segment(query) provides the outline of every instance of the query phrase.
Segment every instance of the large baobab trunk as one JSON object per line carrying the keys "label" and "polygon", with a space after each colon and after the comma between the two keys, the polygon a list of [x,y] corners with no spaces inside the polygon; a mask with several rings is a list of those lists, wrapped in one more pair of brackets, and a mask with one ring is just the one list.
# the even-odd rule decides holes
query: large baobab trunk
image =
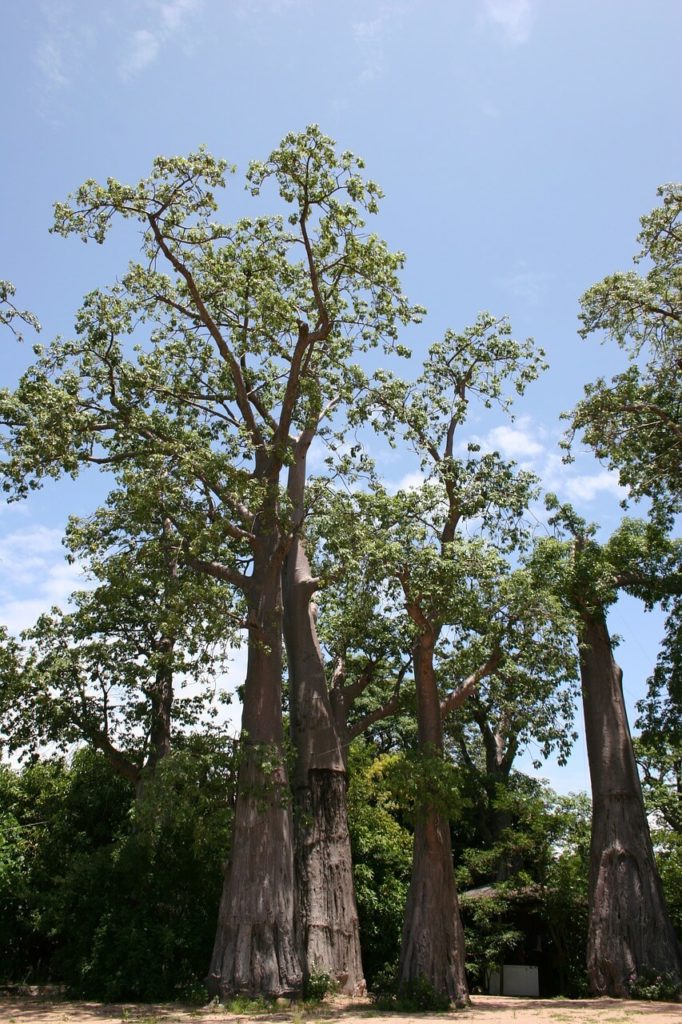
{"label": "large baobab trunk", "polygon": [[[426,980],[436,993],[446,995],[458,1006],[468,1003],[468,992],[464,964],[464,938],[454,877],[449,823],[437,806],[427,801],[418,813],[415,825],[413,866],[406,908],[401,949],[399,974],[401,986],[406,987],[420,980]],[[435,636],[425,630],[415,646],[414,665],[417,699],[418,736],[420,753],[428,757],[442,757],[443,740],[440,704],[433,664]]]}
{"label": "large baobab trunk", "polygon": [[[296,536],[288,553],[283,576],[284,630],[288,661],[291,735],[296,753],[296,766],[293,780],[296,878],[304,976],[322,972],[335,979],[343,992],[360,995],[365,989],[360,951],[358,914],[356,907],[346,800],[346,777],[344,753],[331,706],[322,654],[318,643],[311,599],[315,589],[301,536]],[[289,475],[289,493],[300,516],[305,478],[305,436]]]}
{"label": "large baobab trunk", "polygon": [[595,994],[625,997],[644,968],[670,973],[682,980],[682,958],[665,903],[653,852],[622,692],[622,673],[615,661],[603,610],[582,613],[580,661],[587,748],[593,799],[590,863],[587,967],[590,984]]}
{"label": "large baobab trunk", "polygon": [[214,949],[208,979],[209,992],[221,999],[238,992],[273,997],[299,993],[303,984],[295,925],[295,902],[291,808],[283,752],[283,730],[281,706],[281,570],[274,549],[277,538],[264,536],[255,554],[252,587],[247,595],[249,622],[249,645],[243,709],[241,755],[231,855],[225,878]]}
{"label": "large baobab trunk", "polygon": [[407,986],[421,979],[426,979],[436,993],[445,994],[456,1004],[463,1005],[468,1001],[468,992],[464,969],[464,938],[455,886],[449,826],[447,819],[431,807],[427,807],[415,825],[413,866],[406,908],[400,960],[400,985]]}

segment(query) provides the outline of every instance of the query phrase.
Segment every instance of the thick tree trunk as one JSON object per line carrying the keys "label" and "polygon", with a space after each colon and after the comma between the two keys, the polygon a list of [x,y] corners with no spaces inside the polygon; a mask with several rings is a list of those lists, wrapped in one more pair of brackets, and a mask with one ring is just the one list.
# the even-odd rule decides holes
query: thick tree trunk
{"label": "thick tree trunk", "polygon": [[[346,775],[343,746],[332,710],[321,650],[318,643],[311,598],[315,588],[301,537],[295,537],[287,557],[283,577],[284,613],[284,633],[288,657],[291,736],[296,753],[296,765],[293,783],[294,795],[295,863],[304,977],[323,972],[335,979],[343,992],[359,995],[366,990],[360,954],[359,925],[354,886],[346,800]],[[305,475],[306,443],[299,450],[289,475],[289,493],[298,515],[301,511]]]}
{"label": "thick tree trunk", "polygon": [[436,993],[445,994],[457,1005],[465,1005],[468,1001],[468,991],[464,968],[464,937],[459,910],[453,868],[449,823],[446,818],[429,806],[416,822],[412,873],[406,908],[400,960],[400,986],[407,986],[421,979],[426,979]]}
{"label": "thick tree trunk", "polygon": [[366,991],[361,959],[358,915],[356,906],[347,818],[345,775],[338,772],[310,769],[307,786],[295,789],[295,847],[300,923],[303,934],[303,963],[307,977],[320,972],[335,979],[342,992],[359,995]]}
{"label": "thick tree trunk", "polygon": [[593,800],[590,864],[587,966],[590,985],[596,994],[624,998],[644,968],[670,973],[682,980],[682,957],[667,910],[653,852],[622,691],[622,673],[614,659],[604,612],[582,613],[580,661],[587,748]]}
{"label": "thick tree trunk", "polygon": [[[447,995],[453,1003],[461,1006],[468,1003],[468,990],[465,973],[464,940],[453,869],[449,823],[436,806],[427,802],[419,814],[415,826],[413,863],[405,915],[400,958],[399,976],[401,986],[405,987],[425,979],[436,993]],[[424,756],[442,756],[443,741],[440,703],[433,665],[434,639],[433,633],[423,632],[415,647],[414,655],[419,749]]]}
{"label": "thick tree trunk", "polygon": [[254,559],[253,587],[247,596],[249,612],[249,643],[242,723],[242,749],[231,854],[225,877],[214,949],[207,981],[210,993],[222,999],[237,993],[274,997],[299,993],[303,985],[295,923],[295,904],[291,806],[283,750],[283,730],[281,706],[281,635],[282,619],[280,571],[274,555],[275,538],[264,536]]}

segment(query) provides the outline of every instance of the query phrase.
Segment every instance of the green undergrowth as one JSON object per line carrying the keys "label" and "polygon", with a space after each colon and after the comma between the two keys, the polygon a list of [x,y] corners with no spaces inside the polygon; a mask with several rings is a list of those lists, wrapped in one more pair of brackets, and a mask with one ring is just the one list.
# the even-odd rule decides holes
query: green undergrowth
{"label": "green undergrowth", "polygon": [[682,999],[682,984],[672,973],[662,972],[652,968],[644,967],[635,982],[631,985],[629,995],[633,999],[652,1001],[677,1001]]}
{"label": "green undergrowth", "polygon": [[420,978],[408,984],[399,985],[393,978],[382,978],[380,984],[376,987],[373,999],[375,1007],[381,1011],[411,1013],[428,1011],[435,1012],[443,1012],[451,1009],[452,1005],[448,995],[437,992],[426,978]]}

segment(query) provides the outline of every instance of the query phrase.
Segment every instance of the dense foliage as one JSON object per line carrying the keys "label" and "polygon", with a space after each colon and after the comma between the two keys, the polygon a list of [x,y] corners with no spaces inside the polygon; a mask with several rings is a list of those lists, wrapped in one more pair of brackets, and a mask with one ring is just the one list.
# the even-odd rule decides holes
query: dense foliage
{"label": "dense foliage", "polygon": [[199,989],[210,951],[225,853],[229,846],[235,767],[233,752],[221,742],[196,737],[165,760],[141,802],[135,803],[133,788],[113,772],[104,755],[81,749],[70,763],[57,759],[32,763],[18,773],[4,767],[0,775],[0,832],[2,848],[0,883],[2,981],[61,982],[74,994],[108,1000],[176,998]]}
{"label": "dense foliage", "polygon": [[[228,224],[217,220],[230,167],[201,149],[186,157],[156,158],[149,176],[133,184],[87,181],[55,210],[54,232],[102,244],[122,219],[138,227],[143,252],[111,286],[87,294],[76,316],[74,337],[35,347],[36,359],[13,391],[0,391],[2,485],[14,501],[53,478],[98,466],[115,484],[102,508],[67,523],[67,558],[84,566],[86,586],[15,639],[0,623],[0,749],[16,760],[0,766],[0,981],[56,981],[82,997],[153,1000],[200,994],[204,977],[217,996],[315,994],[349,980],[363,989],[352,883],[354,875],[365,978],[387,1007],[412,1011],[463,1003],[503,963],[534,963],[542,968],[543,995],[600,992],[658,998],[680,991],[682,963],[658,881],[647,813],[674,926],[682,930],[681,543],[670,536],[681,504],[680,185],[662,186],[660,206],[643,218],[637,271],[610,275],[582,296],[582,336],[602,332],[628,353],[625,372],[587,384],[570,425],[650,510],[646,519],[624,519],[608,541],[552,495],[547,535],[538,540],[528,514],[541,489],[533,474],[482,446],[469,424],[492,409],[505,415],[545,368],[542,349],[514,338],[508,319],[481,312],[469,328],[445,331],[411,381],[366,357],[382,350],[390,367],[409,354],[401,333],[423,315],[402,293],[402,256],[366,229],[382,195],[359,161],[311,125],[250,166],[244,180],[255,213]],[[667,610],[666,637],[637,720],[640,736],[633,750],[606,614],[622,591]],[[577,695],[583,699],[594,801],[560,797],[517,767],[517,755],[533,746],[536,771],[553,751],[563,764],[571,751]],[[248,648],[242,739],[229,742],[216,728],[225,655],[242,640]],[[610,874],[616,849],[660,901],[631,942]],[[415,486],[394,487],[382,477],[369,454],[371,430],[416,461]],[[14,305],[14,286],[0,280],[0,327],[41,329],[33,314]],[[333,972],[316,955],[356,929]],[[325,471],[311,480],[307,460],[314,441],[327,447]]]}

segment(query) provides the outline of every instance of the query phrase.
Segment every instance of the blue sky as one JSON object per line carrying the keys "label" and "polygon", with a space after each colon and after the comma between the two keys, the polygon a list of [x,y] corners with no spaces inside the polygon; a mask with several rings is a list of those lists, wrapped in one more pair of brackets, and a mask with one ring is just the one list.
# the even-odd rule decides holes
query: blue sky
{"label": "blue sky", "polygon": [[[640,216],[655,204],[657,184],[680,179],[679,52],[682,6],[677,0],[364,0],[26,0],[3,9],[3,187],[0,193],[0,276],[15,281],[19,303],[35,310],[44,325],[43,340],[70,332],[74,314],[85,291],[111,281],[133,254],[121,239],[101,249],[48,235],[52,205],[88,177],[136,180],[157,153],[182,153],[202,143],[243,169],[250,158],[265,156],[286,132],[315,121],[342,146],[361,154],[386,194],[375,229],[408,256],[404,279],[408,296],[429,308],[429,317],[405,339],[418,358],[446,326],[463,327],[482,309],[509,314],[517,335],[532,335],[547,351],[552,368],[529,392],[513,426],[496,421],[473,424],[480,437],[540,472],[546,484],[609,532],[620,518],[618,482],[585,453],[569,468],[562,466],[556,443],[562,429],[558,414],[576,403],[585,382],[620,366],[619,352],[576,337],[578,296],[604,274],[630,266]],[[78,483],[51,484],[24,504],[0,508],[0,619],[19,629],[77,585],[77,568],[64,565],[59,541],[67,512],[87,513],[103,495],[104,483],[91,474]],[[613,609],[612,628],[629,639],[619,650],[629,702],[639,696],[655,658],[661,622],[628,601]],[[2,384],[11,384],[30,358],[30,342],[19,348],[8,333],[3,338]],[[588,786],[584,757],[580,746],[566,771],[545,771],[562,791]],[[415,467],[399,460],[386,467],[395,484],[410,476]],[[225,216],[241,213],[246,199],[236,184]]]}

